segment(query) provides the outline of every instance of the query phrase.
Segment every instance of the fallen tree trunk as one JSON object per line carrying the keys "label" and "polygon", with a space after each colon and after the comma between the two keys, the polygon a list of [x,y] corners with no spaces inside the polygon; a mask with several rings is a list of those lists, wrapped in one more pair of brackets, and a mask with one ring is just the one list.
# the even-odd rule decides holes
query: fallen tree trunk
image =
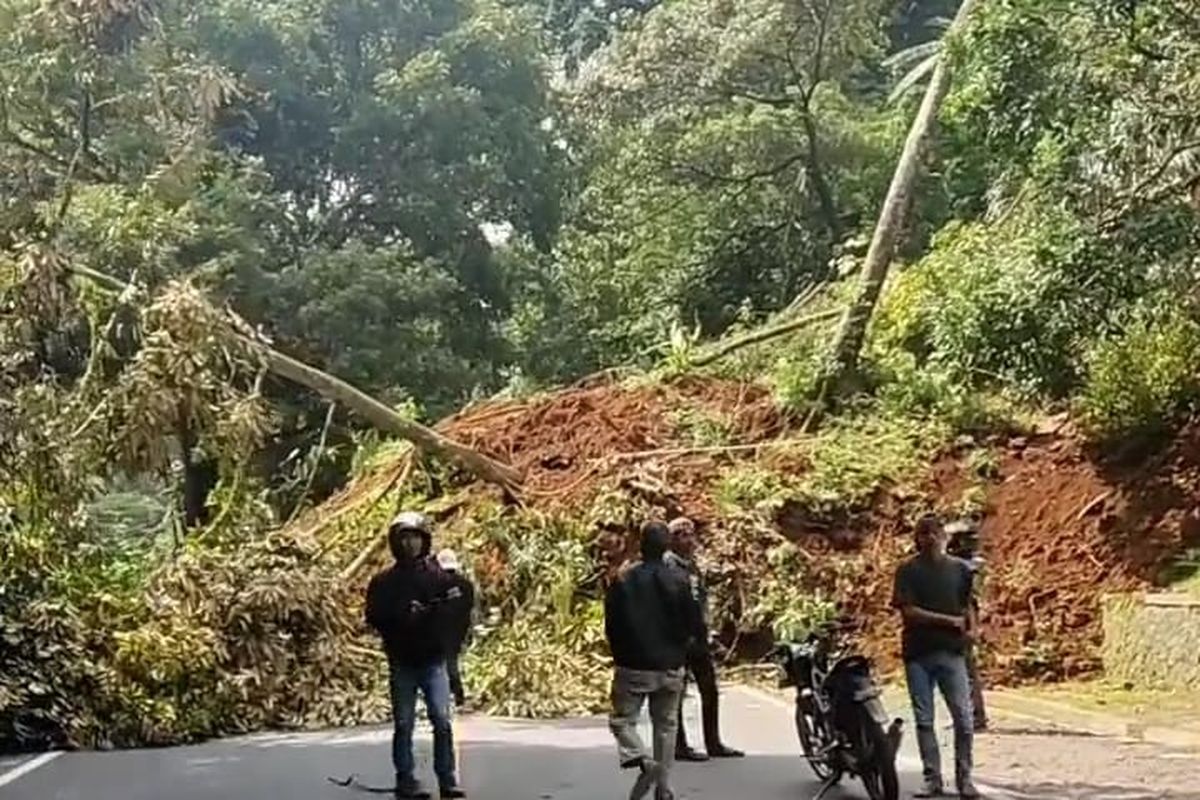
{"label": "fallen tree trunk", "polygon": [[[241,331],[233,321],[227,321],[229,333],[259,357],[271,372],[313,390],[326,399],[350,409],[379,429],[406,439],[425,452],[446,457],[460,464],[481,479],[515,492],[522,482],[522,475],[515,469],[449,438],[434,430],[402,416],[383,403],[341,379],[280,352],[253,336]],[[136,288],[115,277],[88,268],[68,265],[71,272],[120,292],[131,292]]]}
{"label": "fallen tree trunk", "polygon": [[270,370],[280,376],[311,389],[327,399],[341,404],[353,410],[377,428],[400,436],[426,452],[443,456],[458,462],[483,480],[511,489],[518,488],[523,477],[515,469],[453,440],[432,429],[401,416],[386,405],[348,383],[325,372],[284,354],[266,345],[237,334],[255,349]]}

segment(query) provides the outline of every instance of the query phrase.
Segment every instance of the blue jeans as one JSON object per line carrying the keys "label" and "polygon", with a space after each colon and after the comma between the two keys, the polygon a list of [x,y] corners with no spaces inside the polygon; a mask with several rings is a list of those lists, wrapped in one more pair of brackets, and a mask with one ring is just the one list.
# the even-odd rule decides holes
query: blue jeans
{"label": "blue jeans", "polygon": [[960,785],[971,778],[973,737],[972,696],[966,661],[963,655],[946,652],[937,652],[905,662],[906,676],[917,732],[917,740],[926,780],[939,786],[943,783],[939,748],[934,723],[934,689],[936,684],[949,708],[953,721],[955,745],[955,764],[956,782]]}
{"label": "blue jeans", "polygon": [[393,664],[389,667],[391,699],[394,721],[393,760],[398,784],[411,783],[414,778],[413,735],[415,724],[416,700],[418,689],[423,696],[433,730],[434,748],[434,770],[440,786],[444,788],[457,785],[455,755],[454,751],[449,680],[445,663],[439,662],[425,667],[411,667]]}

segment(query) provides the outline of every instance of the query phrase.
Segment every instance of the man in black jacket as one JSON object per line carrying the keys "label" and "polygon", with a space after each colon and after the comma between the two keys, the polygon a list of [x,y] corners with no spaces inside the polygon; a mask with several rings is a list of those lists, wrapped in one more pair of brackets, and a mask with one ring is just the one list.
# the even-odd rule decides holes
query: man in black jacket
{"label": "man in black jacket", "polygon": [[[671,537],[665,524],[654,522],[643,527],[641,540],[642,562],[623,572],[607,593],[605,603],[606,634],[615,664],[610,725],[618,745],[621,768],[640,770],[629,800],[640,800],[656,785],[656,800],[673,800],[669,774],[673,763],[678,710],[689,640],[703,635],[703,623],[685,575],[663,562]],[[649,755],[637,729],[641,708],[648,700],[653,731],[653,757]]]}
{"label": "man in black jacket", "polygon": [[666,563],[681,570],[688,579],[692,595],[699,607],[704,628],[704,634],[690,644],[686,667],[695,679],[701,700],[703,733],[707,755],[695,751],[687,743],[683,711],[683,701],[686,694],[686,675],[685,691],[681,693],[676,745],[676,760],[697,762],[715,758],[738,758],[744,756],[742,752],[722,744],[719,729],[719,695],[707,621],[707,589],[702,575],[695,562],[696,534],[694,522],[686,517],[680,517],[671,521],[669,528],[671,535],[671,550],[665,558]]}
{"label": "man in black jacket", "polygon": [[381,635],[388,660],[391,697],[394,719],[393,758],[397,782],[395,796],[405,798],[429,798],[414,776],[413,735],[417,691],[423,694],[434,736],[434,766],[442,798],[465,798],[457,780],[451,718],[450,689],[446,665],[447,649],[447,612],[461,593],[430,557],[432,532],[430,522],[423,514],[408,512],[396,516],[388,530],[388,542],[396,564],[373,578],[367,590],[366,622]]}
{"label": "man in black jacket", "polygon": [[462,573],[461,566],[456,553],[450,549],[442,549],[437,555],[437,562],[460,592],[461,596],[451,605],[448,612],[449,621],[447,664],[450,686],[457,707],[462,708],[465,703],[465,696],[460,669],[460,656],[470,632],[475,599],[475,588],[469,579]]}

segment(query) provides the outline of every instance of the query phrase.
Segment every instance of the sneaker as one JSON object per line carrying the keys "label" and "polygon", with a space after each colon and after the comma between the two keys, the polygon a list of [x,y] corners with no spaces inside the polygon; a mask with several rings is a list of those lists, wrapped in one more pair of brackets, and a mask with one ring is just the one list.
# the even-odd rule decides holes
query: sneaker
{"label": "sneaker", "polygon": [[959,797],[965,800],[975,800],[981,797],[981,794],[970,779],[967,779],[958,783],[958,789]]}
{"label": "sneaker", "polygon": [[935,798],[945,796],[944,787],[940,782],[926,779],[923,783],[922,788],[913,795],[916,798]]}

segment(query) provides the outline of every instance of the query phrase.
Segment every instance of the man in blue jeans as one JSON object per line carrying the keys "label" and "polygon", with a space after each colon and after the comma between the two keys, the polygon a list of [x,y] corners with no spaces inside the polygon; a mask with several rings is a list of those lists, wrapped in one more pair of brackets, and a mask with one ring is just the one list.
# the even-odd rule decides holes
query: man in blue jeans
{"label": "man in blue jeans", "polygon": [[450,635],[448,615],[460,592],[443,570],[430,557],[432,534],[430,522],[423,514],[407,512],[396,517],[388,529],[388,543],[395,560],[394,566],[371,579],[367,592],[366,622],[380,634],[388,658],[390,691],[394,720],[393,759],[396,775],[396,798],[430,798],[414,776],[413,737],[417,691],[423,695],[434,737],[434,768],[439,784],[441,798],[465,798],[465,792],[458,786],[451,719],[451,693],[446,662]]}
{"label": "man in blue jeans", "polygon": [[939,689],[952,713],[955,738],[955,776],[959,797],[979,798],[971,777],[973,734],[971,691],[965,654],[974,629],[972,572],[964,562],[948,555],[946,549],[948,538],[937,516],[927,515],[918,521],[915,533],[917,555],[900,566],[895,577],[893,603],[903,617],[903,656],[924,773],[924,787],[915,797],[936,797],[944,795],[944,784],[934,720],[934,687]]}

